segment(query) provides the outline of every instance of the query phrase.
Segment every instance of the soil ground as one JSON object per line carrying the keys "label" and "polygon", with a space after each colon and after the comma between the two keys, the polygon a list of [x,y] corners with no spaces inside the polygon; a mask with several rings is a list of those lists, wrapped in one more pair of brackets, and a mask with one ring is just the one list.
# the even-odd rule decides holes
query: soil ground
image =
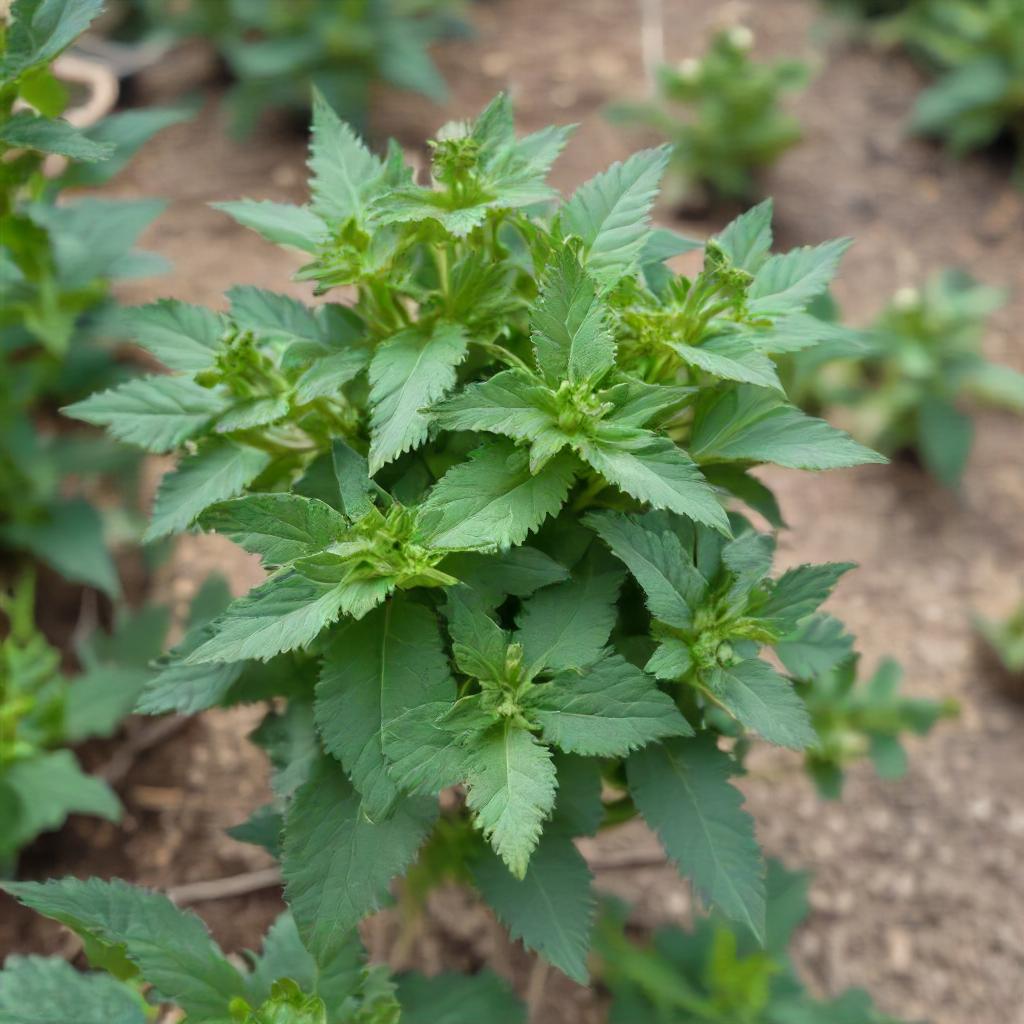
{"label": "soil ground", "polygon": [[[891,1014],[943,1024],[1024,1024],[1024,706],[1002,692],[973,649],[970,612],[1003,613],[1020,597],[1024,580],[1024,449],[1020,420],[979,412],[975,448],[961,493],[947,493],[904,464],[814,475],[777,471],[767,474],[792,528],[780,538],[784,561],[853,560],[862,567],[841,586],[831,605],[858,637],[866,670],[887,654],[904,663],[908,693],[961,701],[962,717],[912,745],[910,775],[898,784],[878,782],[866,765],[851,771],[843,801],[822,805],[793,756],[764,752],[743,785],[767,851],[814,875],[812,917],[797,939],[796,958],[813,984],[825,992],[861,985]],[[1024,370],[1024,197],[1009,185],[1005,167],[986,157],[959,162],[903,133],[919,76],[902,58],[833,40],[823,49],[818,7],[803,0],[766,0],[746,6],[693,0],[664,0],[665,50],[672,60],[696,53],[716,19],[739,12],[757,33],[759,54],[807,56],[818,71],[796,106],[807,136],[764,180],[776,202],[779,243],[785,247],[849,234],[856,238],[835,290],[850,323],[868,323],[894,289],[950,264],[1013,290],[985,342],[988,355]],[[512,89],[524,129],[577,120],[582,127],[557,167],[554,182],[566,191],[645,141],[624,135],[601,116],[607,102],[644,93],[637,3],[626,0],[492,0],[475,6],[476,39],[450,45],[440,56],[453,93],[447,110],[407,97],[383,97],[377,129],[416,149],[429,129],[449,117],[472,115],[501,87]],[[262,866],[261,855],[222,834],[264,798],[265,765],[243,738],[258,714],[245,709],[207,715],[138,761],[123,790],[129,814],[120,828],[80,820],[31,851],[25,874],[119,874],[161,888]],[[247,283],[305,294],[288,280],[299,259],[260,241],[205,204],[241,196],[302,201],[304,141],[277,124],[244,146],[226,139],[223,116],[211,100],[198,118],[152,142],[115,186],[124,195],[164,195],[171,205],[145,241],[175,264],[170,276],[125,290],[128,302],[166,295],[217,305],[229,285]],[[404,954],[427,968],[473,966],[485,956],[526,987],[526,961],[462,893],[438,895],[428,928]],[[637,902],[644,920],[684,919],[690,910],[687,889],[669,868],[599,871],[599,884]],[[216,541],[188,539],[160,590],[180,604],[211,567],[227,573],[241,592],[259,571]],[[231,950],[253,945],[280,905],[275,891],[205,903],[197,909]],[[537,1020],[550,1024],[604,1019],[590,995],[551,974],[543,987]],[[0,920],[0,951],[57,948],[58,932],[5,905]],[[591,845],[587,852],[608,863],[620,852],[657,854],[656,840],[640,826],[630,826]],[[378,956],[389,948],[395,925],[385,917],[370,927],[371,948]],[[150,76],[152,92],[190,75],[191,63]],[[725,216],[678,223],[693,235],[711,233]]]}

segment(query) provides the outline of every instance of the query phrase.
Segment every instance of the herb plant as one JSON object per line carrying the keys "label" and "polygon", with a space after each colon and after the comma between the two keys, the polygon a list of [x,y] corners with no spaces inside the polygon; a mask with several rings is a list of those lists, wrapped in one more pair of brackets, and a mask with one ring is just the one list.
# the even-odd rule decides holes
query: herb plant
{"label": "herb plant", "polygon": [[[57,203],[66,188],[99,184],[118,171],[149,135],[183,116],[178,110],[129,111],[111,116],[88,130],[78,130],[59,116],[68,102],[67,91],[54,75],[50,65],[99,12],[99,0],[63,0],[43,6],[31,0],[18,0],[10,6],[9,25],[0,21],[0,257],[0,453],[0,544],[45,562],[72,581],[88,584],[116,597],[120,584],[104,540],[104,525],[97,510],[79,493],[70,496],[66,484],[72,474],[83,483],[101,473],[125,478],[131,463],[106,441],[58,430],[53,422],[56,407],[127,375],[110,347],[117,331],[110,287],[115,279],[149,274],[163,266],[158,259],[133,249],[136,238],[163,206],[159,202],[90,199]],[[47,176],[45,161],[59,158],[71,161],[57,177]]]}
{"label": "herb plant", "polygon": [[526,1012],[498,978],[486,972],[471,976],[440,975],[431,979],[413,973],[392,979],[384,966],[369,966],[357,932],[349,932],[328,958],[318,957],[301,941],[292,914],[284,912],[268,930],[260,955],[249,954],[243,967],[228,960],[195,914],[177,908],[166,896],[119,882],[69,879],[44,883],[6,884],[4,889],[27,906],[66,925],[82,938],[91,964],[104,973],[79,973],[61,959],[11,956],[0,973],[0,1019],[6,1024],[39,1024],[41,1020],[97,1024],[143,1024],[154,1019],[157,1006],[170,1004],[186,1013],[189,1024],[399,1024],[462,1024],[473,1019],[499,1024],[524,1024]]}
{"label": "herb plant", "polygon": [[988,317],[1004,303],[1002,290],[978,284],[960,271],[947,271],[931,277],[921,289],[899,289],[868,335],[868,352],[855,363],[838,364],[819,373],[815,387],[817,404],[850,407],[843,413],[854,433],[881,451],[893,454],[905,451],[916,453],[929,471],[949,487],[959,484],[973,441],[973,424],[964,406],[971,400],[1016,411],[1024,411],[1024,374],[986,360],[981,353],[981,342]]}
{"label": "herb plant", "polygon": [[181,37],[198,36],[211,40],[236,80],[226,97],[236,131],[250,132],[264,109],[271,107],[307,112],[311,85],[318,89],[345,119],[365,132],[373,94],[382,84],[418,93],[440,103],[446,99],[447,87],[428,50],[434,42],[466,30],[460,18],[463,0],[263,0],[187,0],[185,4],[169,5],[159,0],[135,0],[156,31],[169,31]]}
{"label": "herb plant", "polygon": [[314,959],[330,960],[408,869],[421,889],[444,877],[470,878],[514,935],[578,981],[585,980],[593,904],[590,874],[572,839],[642,814],[706,901],[765,938],[765,869],[741,795],[729,781],[739,765],[719,737],[753,736],[802,751],[819,741],[800,690],[761,656],[790,641],[812,654],[820,640],[800,630],[851,565],[807,565],[773,574],[774,541],[732,507],[741,502],[778,526],[782,519],[771,493],[749,470],[761,463],[816,470],[881,461],[881,457],[787,402],[773,358],[824,341],[837,329],[806,312],[834,275],[846,240],[771,255],[771,203],[750,210],[704,246],[704,268],[692,278],[671,273],[664,260],[697,244],[648,223],[668,149],[645,150],[584,184],[563,204],[544,180],[570,132],[551,128],[517,139],[509,100],[499,96],[474,122],[448,124],[434,141],[430,183],[418,183],[394,146],[384,160],[372,155],[320,97],[314,101],[311,202],[301,207],[239,199],[220,206],[242,223],[310,255],[300,275],[322,294],[346,286],[352,301],[309,306],[265,290],[235,288],[226,315],[167,301],[133,311],[137,339],[173,370],[96,394],[68,411],[143,449],[180,455],[156,494],[151,536],[196,528],[218,532],[263,558],[267,580],[182,639],[147,686],[138,706],[150,714],[279,696],[257,738],[271,755],[275,801],[234,833],[278,852],[298,933]]}
{"label": "herb plant", "polygon": [[739,26],[716,33],[704,58],[687,58],[676,66],[664,66],[656,73],[656,99],[648,103],[613,107],[614,119],[650,126],[672,145],[672,169],[675,177],[669,198],[684,199],[705,188],[716,198],[744,201],[757,195],[757,173],[802,139],[798,121],[780,106],[783,93],[804,87],[809,69],[798,61],[783,61],[772,64],[757,63],[749,56],[754,37],[748,28]]}
{"label": "herb plant", "polygon": [[817,999],[806,990],[786,953],[794,934],[809,912],[806,876],[788,872],[776,862],[770,862],[767,875],[767,942],[762,946],[722,917],[698,920],[691,932],[673,926],[660,929],[643,945],[628,937],[626,907],[612,901],[605,904],[597,930],[595,946],[599,959],[598,975],[612,994],[609,1024],[780,1024],[901,1024],[876,1010],[866,992],[851,989],[834,999]]}
{"label": "herb plant", "polygon": [[1001,620],[995,620],[979,616],[974,617],[975,627],[987,653],[994,659],[1009,679],[1024,681],[1024,601],[1009,616]]}

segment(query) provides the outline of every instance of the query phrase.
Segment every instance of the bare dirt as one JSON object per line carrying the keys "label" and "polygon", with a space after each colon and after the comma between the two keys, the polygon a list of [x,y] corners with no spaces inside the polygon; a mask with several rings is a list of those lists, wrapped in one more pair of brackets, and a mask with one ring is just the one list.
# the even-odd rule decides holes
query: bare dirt
{"label": "bare dirt", "polygon": [[[842,802],[821,804],[793,757],[771,751],[756,756],[744,788],[768,852],[814,874],[812,917],[797,939],[796,957],[813,985],[826,992],[857,984],[872,991],[885,1011],[938,1024],[1024,1024],[1024,706],[1006,697],[973,649],[970,612],[1003,614],[1024,590],[1024,437],[1019,419],[981,412],[974,453],[961,493],[948,493],[904,465],[821,474],[769,473],[792,529],[780,538],[785,562],[850,559],[861,566],[833,598],[832,607],[854,630],[868,670],[885,654],[904,663],[908,693],[960,700],[962,717],[912,745],[911,772],[901,783],[881,783],[865,765],[851,772]],[[868,323],[894,289],[950,264],[1013,290],[985,342],[988,355],[1024,370],[1024,196],[1014,191],[997,159],[956,162],[935,148],[905,138],[903,128],[919,76],[902,58],[833,40],[824,50],[817,7],[803,0],[765,0],[747,6],[696,0],[664,0],[666,54],[673,60],[698,52],[711,24],[740,10],[757,33],[760,54],[806,56],[818,69],[812,85],[795,103],[807,136],[765,179],[765,191],[776,199],[779,242],[786,247],[848,234],[857,238],[835,290],[851,323]],[[524,128],[577,120],[582,126],[557,168],[554,182],[566,191],[645,141],[623,135],[601,117],[608,101],[644,93],[637,3],[622,0],[491,0],[473,9],[477,38],[450,46],[441,56],[453,97],[444,111],[407,97],[384,97],[377,127],[416,150],[427,131],[449,117],[472,115],[501,87],[513,91]],[[262,856],[222,835],[265,797],[265,765],[244,739],[257,714],[242,710],[205,715],[172,740],[140,758],[124,790],[129,815],[120,828],[81,821],[38,846],[25,865],[32,878],[62,872],[120,874],[160,888],[265,865]],[[243,282],[305,294],[287,279],[299,260],[246,233],[205,203],[242,196],[302,200],[304,140],[274,127],[243,146],[226,139],[222,114],[209,103],[200,117],[153,142],[115,186],[126,195],[163,195],[172,202],[145,242],[175,263],[171,275],[124,291],[129,302],[165,295],[218,305],[227,286]],[[530,977],[526,960],[461,893],[439,893],[427,932],[402,955],[427,967],[475,966],[483,957],[540,994],[537,1020],[550,1024],[603,1019],[591,996],[553,975]],[[684,919],[690,910],[687,889],[669,868],[599,871],[599,884],[635,901],[647,920]],[[251,945],[281,906],[275,891],[203,904],[199,909],[219,939],[232,949]],[[162,591],[181,603],[205,571],[218,567],[242,591],[259,573],[222,544],[188,540]],[[0,950],[55,948],[56,932],[5,906],[0,926]],[[630,826],[589,845],[587,852],[607,863],[623,853],[657,855],[656,840],[640,826]],[[390,948],[395,924],[385,916],[368,929],[375,954]],[[696,235],[721,227],[722,216],[677,225]]]}

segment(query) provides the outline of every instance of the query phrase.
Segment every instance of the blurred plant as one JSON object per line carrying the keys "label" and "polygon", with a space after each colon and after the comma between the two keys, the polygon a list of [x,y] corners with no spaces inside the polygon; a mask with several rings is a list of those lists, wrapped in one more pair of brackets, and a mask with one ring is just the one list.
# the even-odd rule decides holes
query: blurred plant
{"label": "blurred plant", "polygon": [[691,198],[699,188],[708,190],[715,199],[748,200],[757,193],[756,172],[774,162],[780,154],[801,140],[799,122],[779,106],[783,92],[799,89],[807,82],[808,67],[794,60],[761,65],[750,58],[753,35],[746,27],[738,26],[716,33],[704,58],[687,58],[678,65],[659,68],[656,79],[657,98],[648,103],[614,106],[609,115],[618,121],[648,125],[673,145],[672,166],[677,179],[669,185],[668,199],[678,201]]}
{"label": "blurred plant", "polygon": [[69,95],[52,70],[53,62],[100,10],[99,0],[60,0],[41,6],[31,0],[18,0],[10,7],[9,24],[0,24],[0,285],[4,297],[0,318],[0,545],[30,553],[71,580],[96,587],[114,597],[119,589],[117,574],[104,542],[104,528],[98,511],[81,497],[67,497],[68,477],[89,478],[104,473],[123,479],[134,463],[103,440],[56,429],[56,406],[127,376],[110,345],[118,333],[110,291],[112,280],[152,273],[164,264],[132,248],[137,237],[164,205],[158,202],[89,199],[57,203],[67,187],[99,185],[121,169],[136,149],[155,132],[185,116],[181,110],[129,111],[111,116],[89,129],[78,129],[60,117]]}
{"label": "blurred plant", "polygon": [[627,933],[627,908],[616,901],[605,901],[598,926],[594,945],[599,959],[597,974],[612,995],[609,1024],[842,1024],[901,1024],[875,1009],[867,993],[853,988],[835,999],[820,999],[808,993],[786,952],[796,930],[809,914],[806,876],[788,872],[774,860],[768,864],[767,891],[767,942],[761,946],[746,932],[718,916],[698,920],[691,932],[672,926],[657,929],[650,941],[639,942]]}
{"label": "blurred plant", "polygon": [[525,1024],[525,1009],[498,977],[486,971],[472,976],[404,974],[393,978],[384,965],[369,966],[357,931],[345,933],[330,957],[322,957],[304,943],[288,910],[269,927],[260,955],[248,953],[244,964],[229,960],[211,938],[200,918],[175,906],[166,896],[119,882],[68,878],[57,882],[7,884],[2,887],[29,908],[61,922],[81,937],[91,966],[108,973],[79,973],[61,959],[11,956],[0,973],[0,1019],[6,1024],[38,1024],[43,1021],[143,1024],[154,1019],[159,1005],[171,1004],[186,1013],[189,1024],[399,1024],[462,1024],[486,1020],[490,1024]]}
{"label": "blurred plant", "polygon": [[58,828],[70,813],[88,813],[116,821],[120,816],[120,803],[104,780],[84,774],[68,747],[93,736],[109,737],[134,704],[152,672],[148,665],[160,652],[166,640],[169,613],[163,608],[152,608],[121,618],[112,634],[95,633],[77,649],[82,671],[72,679],[61,672],[61,654],[45,640],[35,623],[35,587],[32,575],[23,575],[11,593],[0,592],[0,611],[6,626],[0,645],[0,874],[13,871],[18,851],[40,833]]}
{"label": "blurred plant", "polygon": [[307,112],[311,85],[320,91],[342,116],[365,134],[374,89],[383,84],[418,93],[440,103],[447,98],[446,84],[428,52],[432,42],[467,31],[461,16],[464,0],[190,0],[172,5],[163,0],[135,0],[154,27],[175,32],[179,37],[199,36],[212,40],[236,80],[227,98],[236,132],[251,132],[264,108],[275,107]]}
{"label": "blurred plant", "polygon": [[989,654],[994,657],[1008,678],[1024,681],[1024,601],[1006,619],[994,620],[977,615],[974,621],[975,627]]}
{"label": "blurred plant", "polygon": [[[824,369],[805,385],[802,404],[810,408],[845,406],[844,420],[854,434],[884,453],[916,452],[930,472],[950,487],[959,484],[971,447],[974,432],[971,420],[962,407],[966,399],[1024,412],[1024,374],[985,360],[979,349],[987,318],[1005,302],[1002,290],[978,284],[961,271],[945,271],[930,278],[922,289],[899,289],[866,338],[870,352],[855,364],[840,363]],[[798,368],[804,355],[794,357]]]}

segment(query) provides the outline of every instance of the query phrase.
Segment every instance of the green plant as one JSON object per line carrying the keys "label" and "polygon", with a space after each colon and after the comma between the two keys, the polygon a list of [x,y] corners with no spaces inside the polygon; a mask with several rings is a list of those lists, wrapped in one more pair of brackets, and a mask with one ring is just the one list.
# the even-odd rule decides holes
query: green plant
{"label": "green plant", "polygon": [[298,932],[314,957],[329,958],[413,863],[410,904],[440,878],[471,879],[514,935],[578,981],[585,980],[593,904],[589,872],[572,839],[642,814],[704,899],[764,938],[764,867],[741,796],[729,780],[740,766],[719,737],[754,736],[802,751],[818,740],[799,690],[759,656],[789,641],[813,652],[818,638],[799,632],[850,565],[803,566],[772,576],[774,540],[725,507],[742,501],[778,526],[782,517],[769,490],[748,471],[760,463],[819,470],[880,461],[881,457],[787,402],[772,358],[844,333],[806,312],[835,273],[846,240],[771,255],[771,203],[750,210],[704,246],[704,268],[692,278],[671,273],[663,261],[698,244],[648,224],[668,150],[647,150],[595,177],[557,208],[545,177],[569,133],[555,128],[517,139],[509,101],[499,96],[474,122],[446,125],[433,143],[432,182],[418,186],[394,146],[384,161],[372,155],[319,97],[314,101],[311,204],[301,207],[245,200],[221,205],[240,222],[310,255],[299,276],[322,292],[349,285],[352,301],[315,307],[256,288],[235,288],[226,315],[168,301],[132,313],[138,341],[174,370],[92,396],[68,411],[142,448],[181,456],[158,490],[150,534],[213,529],[263,558],[268,579],[172,650],[139,702],[150,714],[281,696],[256,736],[271,758],[275,801],[234,833],[278,852]]}
{"label": "green plant", "polygon": [[112,735],[121,719],[132,709],[151,673],[149,662],[159,654],[165,642],[168,626],[167,610],[154,607],[122,618],[112,634],[95,633],[77,649],[82,671],[72,679],[61,671],[61,654],[46,641],[35,622],[35,587],[32,575],[24,575],[11,593],[0,592],[0,614],[7,629],[0,643],[0,876],[14,870],[18,851],[38,835],[59,827],[70,813],[87,813],[118,821],[122,809],[116,796],[104,780],[84,773],[69,747],[91,737]]}
{"label": "green plant", "polygon": [[851,989],[835,999],[819,999],[809,994],[786,954],[794,933],[809,913],[806,876],[788,872],[776,862],[768,863],[767,944],[760,946],[747,934],[720,917],[698,920],[691,932],[674,927],[660,928],[648,942],[640,943],[627,936],[627,908],[615,902],[606,902],[599,922],[595,945],[599,957],[597,973],[612,995],[609,1024],[773,1024],[901,1024],[876,1010],[866,992]]}
{"label": "green plant", "polygon": [[[9,24],[0,23],[0,282],[4,300],[0,316],[0,542],[6,548],[29,553],[73,581],[92,585],[115,597],[119,589],[117,574],[104,542],[104,525],[95,507],[82,496],[101,473],[124,478],[132,462],[103,439],[56,429],[55,407],[127,376],[111,346],[118,333],[110,290],[113,280],[151,273],[161,267],[160,260],[132,248],[139,234],[164,205],[158,202],[90,199],[57,203],[63,192],[74,186],[99,184],[118,171],[149,135],[184,116],[180,110],[130,111],[113,115],[88,130],[78,130],[60,116],[68,101],[67,90],[54,75],[50,65],[99,12],[100,2],[70,0],[42,5],[32,0],[18,0],[10,7]],[[47,173],[47,162],[62,158],[71,161],[60,174]],[[76,495],[67,493],[70,476],[83,483]]]}
{"label": "green plant", "polygon": [[275,107],[307,112],[311,85],[320,91],[347,120],[365,133],[373,92],[383,84],[418,93],[442,103],[447,96],[446,84],[429,53],[431,43],[466,30],[460,17],[463,0],[260,0],[192,0],[174,7],[159,0],[136,0],[152,24],[181,36],[200,36],[212,40],[236,80],[227,98],[236,131],[250,132],[264,109]]}
{"label": "green plant", "polygon": [[440,975],[431,979],[411,973],[392,979],[384,966],[369,966],[357,932],[348,932],[329,957],[315,956],[302,942],[291,914],[284,912],[268,930],[260,955],[248,953],[244,967],[227,960],[197,916],[174,906],[165,896],[116,881],[66,879],[51,882],[8,884],[3,887],[23,904],[68,926],[82,938],[92,966],[107,973],[80,974],[59,958],[10,956],[0,974],[0,1020],[5,1024],[40,1024],[41,1020],[71,1024],[142,1024],[156,1019],[158,1005],[172,1004],[184,1011],[190,1024],[398,1024],[457,1024],[484,1019],[495,1024],[523,1024],[526,1012],[498,978],[486,972],[472,976]]}
{"label": "green plant", "polygon": [[[916,453],[930,472],[946,484],[954,487],[962,477],[973,439],[973,426],[963,406],[969,399],[1018,411],[1024,410],[1024,374],[986,360],[981,353],[981,341],[988,317],[1005,302],[1002,290],[978,284],[961,271],[946,271],[930,278],[921,289],[905,288],[898,291],[866,337],[870,351],[856,362],[835,364],[814,375],[804,399],[813,406],[847,406],[844,416],[854,434],[881,451],[892,454],[907,451]],[[798,366],[804,354],[795,356]]]}
{"label": "green plant", "polygon": [[974,622],[976,630],[987,649],[1010,678],[1024,677],[1024,603],[1004,619],[995,620],[980,616],[975,616]]}
{"label": "green plant", "polygon": [[676,177],[671,198],[682,199],[705,187],[716,197],[746,201],[757,193],[757,173],[802,139],[798,121],[779,106],[782,93],[800,88],[807,82],[808,68],[797,60],[763,64],[752,61],[749,51],[754,38],[747,28],[740,26],[716,33],[704,58],[688,58],[678,65],[659,68],[656,79],[657,99],[648,103],[616,106],[610,113],[617,120],[648,125],[672,143],[672,167]]}

